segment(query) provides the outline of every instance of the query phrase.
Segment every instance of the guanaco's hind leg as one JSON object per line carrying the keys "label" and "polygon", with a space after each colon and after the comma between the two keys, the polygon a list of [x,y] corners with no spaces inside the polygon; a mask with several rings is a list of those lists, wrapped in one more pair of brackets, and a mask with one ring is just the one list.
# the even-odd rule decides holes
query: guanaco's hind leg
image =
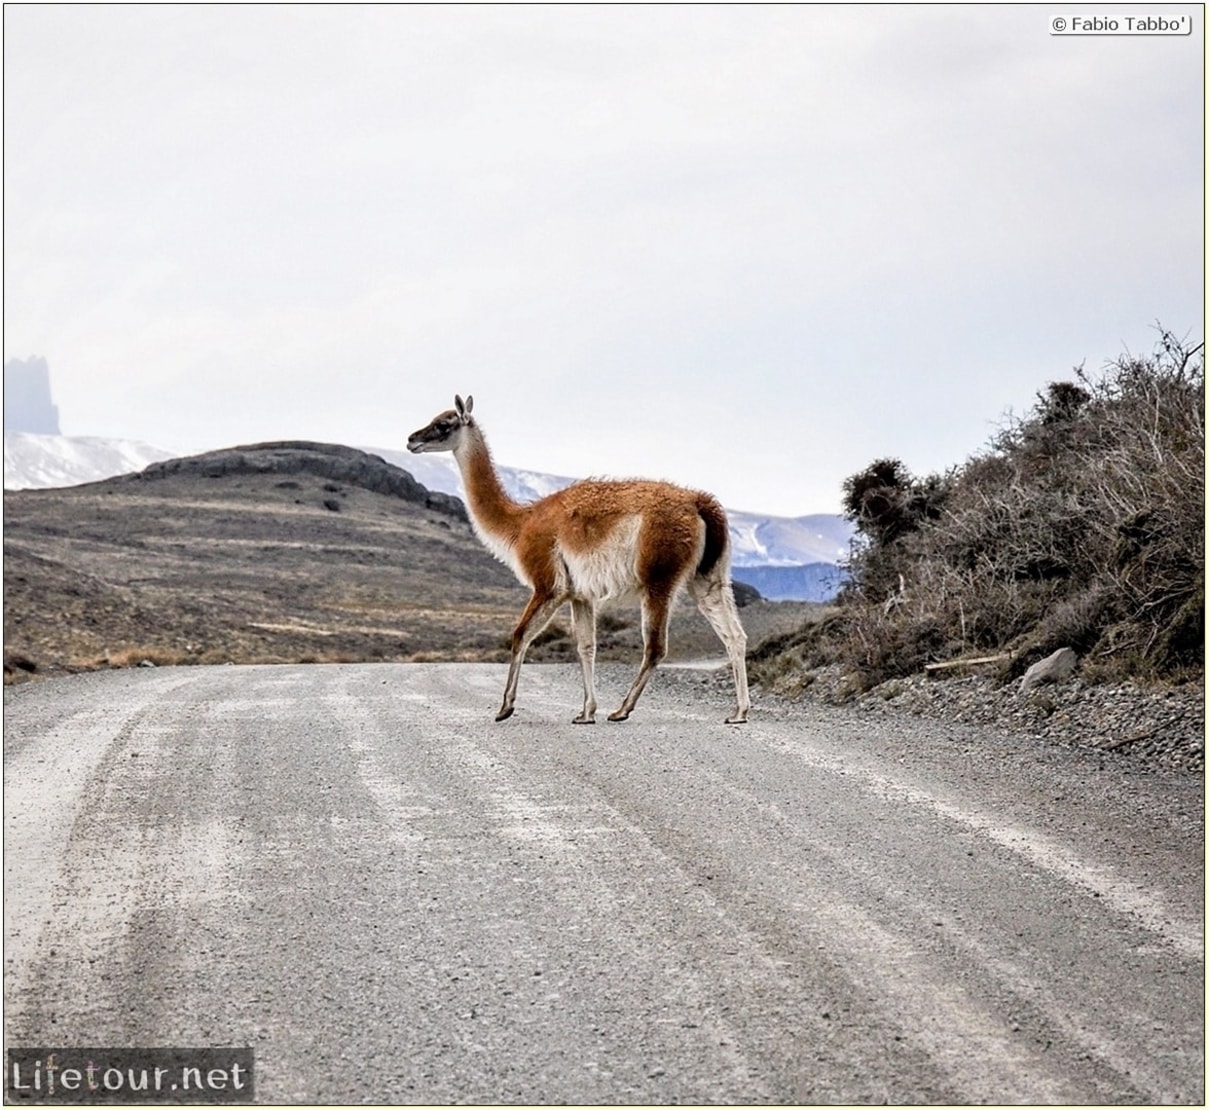
{"label": "guanaco's hind leg", "polygon": [[611,721],[625,721],[634,708],[652,673],[667,652],[667,636],[673,590],[649,587],[642,603],[644,650],[643,661],[634,681],[621,706],[607,718]]}
{"label": "guanaco's hind leg", "polygon": [[511,716],[514,708],[520,669],[526,652],[533,639],[541,632],[566,598],[535,590],[517,623],[511,638],[511,657],[502,706],[495,718],[499,722]]}
{"label": "guanaco's hind leg", "polygon": [[595,722],[596,701],[594,683],[594,667],[596,648],[595,608],[591,601],[572,599],[571,603],[573,627],[583,675],[584,695],[583,709],[580,715],[573,719],[574,724],[589,724]]}
{"label": "guanaco's hind leg", "polygon": [[746,670],[746,635],[739,618],[731,586],[720,578],[696,577],[689,582],[689,589],[700,610],[725,646],[731,666],[736,696],[736,708],[734,713],[726,719],[726,723],[746,723],[750,707],[750,700]]}

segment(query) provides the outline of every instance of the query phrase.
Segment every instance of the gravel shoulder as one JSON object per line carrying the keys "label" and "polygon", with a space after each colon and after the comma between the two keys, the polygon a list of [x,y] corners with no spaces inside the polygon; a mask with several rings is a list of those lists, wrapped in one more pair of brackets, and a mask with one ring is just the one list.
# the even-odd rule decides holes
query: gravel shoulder
{"label": "gravel shoulder", "polygon": [[1037,743],[1067,745],[1139,766],[1203,774],[1206,729],[1204,682],[1177,685],[1125,683],[1087,683],[1077,676],[1065,682],[1038,687],[1021,696],[1019,680],[1004,685],[978,673],[937,679],[922,675],[889,681],[853,697],[841,669],[834,666],[785,674],[766,693],[805,706],[833,706],[862,717],[891,721],[912,719],[993,729]]}

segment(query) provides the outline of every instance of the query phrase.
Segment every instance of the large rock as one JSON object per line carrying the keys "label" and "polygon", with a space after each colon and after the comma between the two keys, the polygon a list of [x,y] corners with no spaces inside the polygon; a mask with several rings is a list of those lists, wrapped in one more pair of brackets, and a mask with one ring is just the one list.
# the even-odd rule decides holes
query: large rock
{"label": "large rock", "polygon": [[1029,667],[1022,679],[1019,691],[1021,696],[1037,686],[1062,681],[1072,674],[1078,662],[1078,658],[1074,650],[1068,647],[1063,647]]}
{"label": "large rock", "polygon": [[150,481],[176,475],[216,478],[239,474],[290,474],[307,473],[415,502],[466,521],[469,515],[460,499],[444,493],[428,490],[407,472],[374,455],[349,447],[305,441],[277,441],[243,446],[209,452],[199,455],[155,462],[127,480]]}

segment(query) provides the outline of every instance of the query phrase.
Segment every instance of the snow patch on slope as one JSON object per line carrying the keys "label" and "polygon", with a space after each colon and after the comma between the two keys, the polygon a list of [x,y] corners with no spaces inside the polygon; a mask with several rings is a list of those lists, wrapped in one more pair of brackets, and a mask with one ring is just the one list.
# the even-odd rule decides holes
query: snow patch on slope
{"label": "snow patch on slope", "polygon": [[141,441],[87,436],[68,436],[5,431],[4,436],[4,488],[13,490],[72,486],[139,471],[152,463],[174,457],[174,453]]}

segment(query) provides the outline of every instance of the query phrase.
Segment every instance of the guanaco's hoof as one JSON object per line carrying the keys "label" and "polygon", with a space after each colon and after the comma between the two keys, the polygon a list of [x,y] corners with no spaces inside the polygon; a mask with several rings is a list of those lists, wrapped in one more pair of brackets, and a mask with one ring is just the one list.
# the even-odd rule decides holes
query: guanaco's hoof
{"label": "guanaco's hoof", "polygon": [[501,709],[494,719],[498,722],[508,719],[514,712],[514,707],[507,707]]}
{"label": "guanaco's hoof", "polygon": [[747,723],[747,715],[734,715],[726,719],[724,723],[731,724],[740,724]]}
{"label": "guanaco's hoof", "polygon": [[589,717],[582,714],[574,718],[572,722],[574,724],[594,724],[595,720],[594,716]]}
{"label": "guanaco's hoof", "polygon": [[608,720],[612,722],[619,722],[628,720],[629,713],[619,710],[608,715]]}

